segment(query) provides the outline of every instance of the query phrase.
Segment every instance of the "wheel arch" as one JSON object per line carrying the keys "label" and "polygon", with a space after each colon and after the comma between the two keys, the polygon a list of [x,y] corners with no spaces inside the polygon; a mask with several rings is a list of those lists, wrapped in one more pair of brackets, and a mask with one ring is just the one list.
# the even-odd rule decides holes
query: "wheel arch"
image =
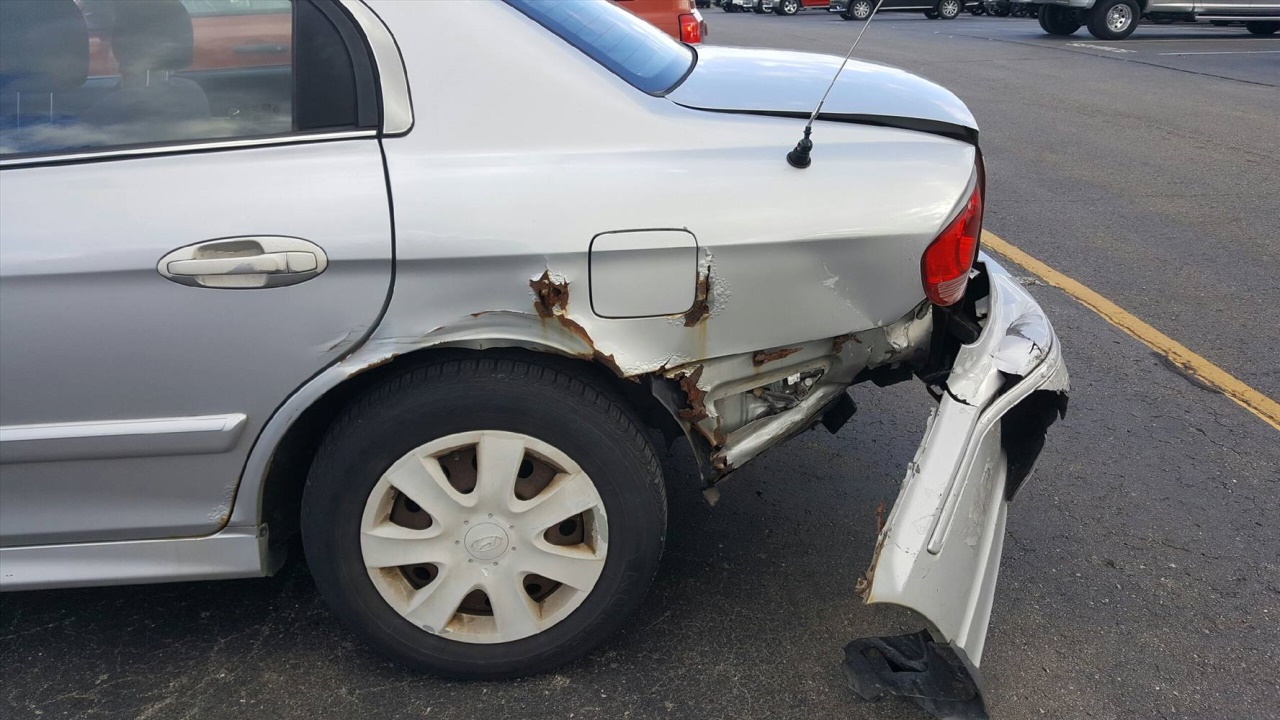
{"label": "wheel arch", "polygon": [[259,435],[242,474],[228,526],[269,526],[271,550],[266,571],[273,572],[283,560],[290,540],[298,533],[302,491],[318,446],[333,422],[351,402],[382,381],[426,364],[461,358],[519,358],[551,365],[592,378],[616,392],[647,426],[662,433],[668,444],[685,433],[670,411],[657,399],[647,384],[623,377],[611,359],[594,351],[589,342],[565,326],[523,313],[497,312],[476,314],[450,327],[438,329],[415,341],[376,337],[299,388],[274,414]]}

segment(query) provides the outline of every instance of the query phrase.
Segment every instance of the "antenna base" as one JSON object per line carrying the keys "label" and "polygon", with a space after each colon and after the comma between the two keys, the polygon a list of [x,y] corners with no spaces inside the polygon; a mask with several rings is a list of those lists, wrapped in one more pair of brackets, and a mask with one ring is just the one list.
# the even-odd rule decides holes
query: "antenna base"
{"label": "antenna base", "polygon": [[804,136],[797,144],[795,148],[787,154],[786,159],[791,166],[800,169],[804,169],[810,166],[812,161],[810,155],[813,145],[810,136],[811,129],[807,126],[804,131]]}

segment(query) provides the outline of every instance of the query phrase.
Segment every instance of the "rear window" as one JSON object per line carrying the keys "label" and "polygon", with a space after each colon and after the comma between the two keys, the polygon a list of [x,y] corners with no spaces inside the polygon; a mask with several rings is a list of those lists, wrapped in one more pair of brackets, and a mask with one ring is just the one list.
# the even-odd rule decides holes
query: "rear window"
{"label": "rear window", "polygon": [[676,41],[651,24],[605,0],[505,0],[510,5],[557,35],[635,87],[649,94],[661,94],[671,90],[684,78],[694,61],[695,55],[691,48]]}

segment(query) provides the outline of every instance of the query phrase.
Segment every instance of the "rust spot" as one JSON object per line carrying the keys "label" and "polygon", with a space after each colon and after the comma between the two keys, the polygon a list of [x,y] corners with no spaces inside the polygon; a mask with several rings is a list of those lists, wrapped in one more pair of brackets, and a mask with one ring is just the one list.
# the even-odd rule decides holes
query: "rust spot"
{"label": "rust spot", "polygon": [[709,268],[706,274],[698,276],[693,305],[683,314],[685,327],[694,327],[704,320],[709,314],[709,306],[708,299],[711,288],[711,274]]}
{"label": "rust spot", "polygon": [[585,329],[577,322],[563,315],[556,317],[557,321],[568,331],[579,338],[586,344],[594,349],[594,344],[591,338]]}
{"label": "rust spot", "polygon": [[679,386],[686,396],[688,404],[688,408],[680,410],[678,414],[681,419],[690,422],[696,422],[707,417],[705,402],[705,391],[698,387],[697,383],[703,372],[703,367],[699,365],[694,368],[692,372],[682,376],[679,380]]}
{"label": "rust spot", "polygon": [[759,367],[770,362],[785,358],[800,351],[800,347],[794,348],[786,348],[770,351],[756,351],[751,358],[754,366]]}
{"label": "rust spot", "polygon": [[399,353],[394,353],[378,359],[364,366],[360,370],[361,373],[381,366],[391,362],[398,357]]}
{"label": "rust spot", "polygon": [[548,269],[539,278],[530,281],[530,286],[535,296],[534,309],[540,317],[546,319],[557,315],[561,315],[567,310],[568,298],[568,282],[563,280],[558,282],[553,280]]}
{"label": "rust spot", "polygon": [[593,352],[589,355],[582,353],[576,355],[584,359],[591,359],[602,364],[621,379],[625,374],[616,361],[613,355],[604,353],[595,348],[594,343],[585,329],[580,324],[566,316],[557,314],[553,317],[560,325],[583,341]]}
{"label": "rust spot", "polygon": [[[882,532],[878,537],[869,566],[858,579],[855,586],[855,593],[865,602],[869,600],[869,596],[875,573],[885,540],[886,535]],[[879,509],[877,523],[879,524]]]}
{"label": "rust spot", "polygon": [[625,378],[634,382],[640,382],[636,377],[627,377],[625,373],[617,363],[613,355],[603,353],[597,349],[592,356],[594,360],[604,365],[619,378]]}
{"label": "rust spot", "polygon": [[723,455],[717,455],[712,458],[712,463],[713,469],[718,477],[722,477],[733,471],[735,469]]}
{"label": "rust spot", "polygon": [[855,334],[851,333],[834,337],[832,341],[832,351],[834,354],[838,354],[842,351],[844,346],[850,341],[861,344],[862,340],[858,338]]}
{"label": "rust spot", "polygon": [[885,540],[884,529],[885,525],[884,514],[884,505],[882,501],[876,507],[876,529],[878,536],[869,567],[859,578],[855,586],[855,593],[865,601],[867,601],[874,575]]}

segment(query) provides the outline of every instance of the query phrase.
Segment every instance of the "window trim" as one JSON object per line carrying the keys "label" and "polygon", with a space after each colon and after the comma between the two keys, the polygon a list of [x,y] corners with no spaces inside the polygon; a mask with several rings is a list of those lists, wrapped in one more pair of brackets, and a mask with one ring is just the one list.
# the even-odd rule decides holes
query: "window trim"
{"label": "window trim", "polygon": [[303,133],[294,133],[283,135],[220,139],[169,144],[137,145],[102,150],[44,154],[5,159],[0,159],[0,169],[15,167],[46,166],[141,157],[192,154],[232,149],[304,144],[362,138],[378,138],[378,131],[373,128]]}
{"label": "window trim", "polygon": [[401,136],[410,132],[414,125],[414,117],[411,93],[403,56],[396,40],[385,23],[364,0],[338,0],[356,22],[372,55],[374,69],[381,92],[382,135],[387,136]]}
{"label": "window trim", "polygon": [[[125,146],[95,150],[80,150],[36,154],[20,157],[0,158],[0,169],[64,165],[145,157],[190,154],[230,150],[404,135],[412,129],[414,123],[408,83],[400,50],[385,23],[361,0],[329,0],[341,4],[363,38],[366,52],[371,54],[372,66],[379,92],[380,127],[290,133],[270,136],[240,137]],[[319,0],[316,4],[329,4],[324,0]]]}

